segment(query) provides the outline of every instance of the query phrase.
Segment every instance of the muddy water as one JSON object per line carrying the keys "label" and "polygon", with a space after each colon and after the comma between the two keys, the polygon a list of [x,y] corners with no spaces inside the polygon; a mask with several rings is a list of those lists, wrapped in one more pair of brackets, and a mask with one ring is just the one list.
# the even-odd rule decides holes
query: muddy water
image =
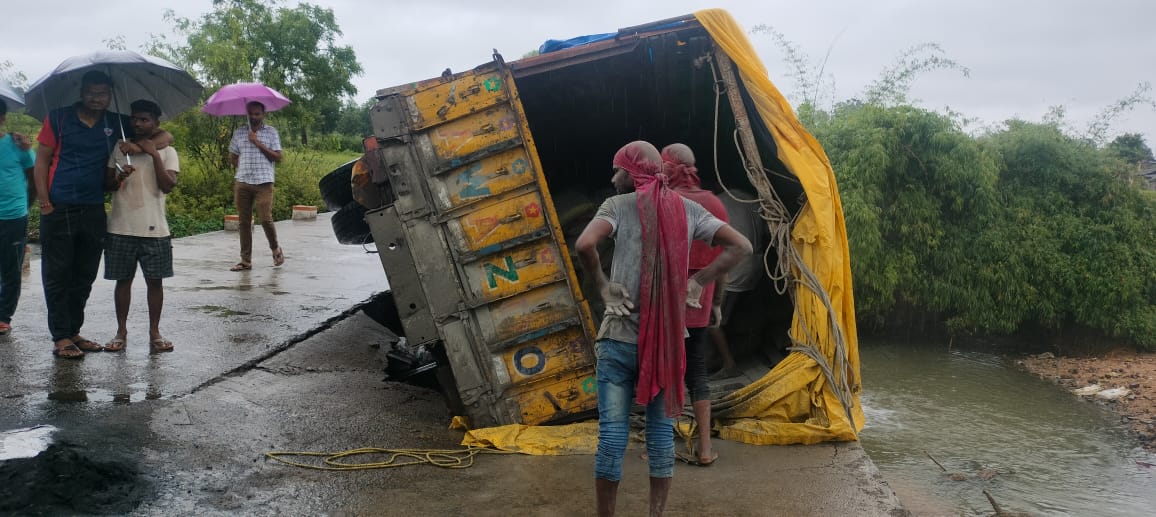
{"label": "muddy water", "polygon": [[[1156,509],[1156,456],[1142,451],[1117,423],[1117,418],[1096,405],[1081,400],[1047,382],[1020,371],[1003,358],[986,353],[948,350],[937,346],[901,346],[867,342],[860,346],[867,426],[861,434],[862,445],[906,505],[917,515],[989,515],[994,511],[982,492],[986,489],[1005,510],[1027,512],[1037,515],[1099,515],[1150,516]],[[944,466],[945,472],[930,459],[928,453]]]}

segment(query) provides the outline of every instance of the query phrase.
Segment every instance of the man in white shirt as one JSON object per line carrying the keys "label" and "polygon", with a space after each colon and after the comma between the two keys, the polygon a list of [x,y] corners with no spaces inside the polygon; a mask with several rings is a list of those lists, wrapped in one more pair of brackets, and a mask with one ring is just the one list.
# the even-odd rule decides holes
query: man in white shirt
{"label": "man in white shirt", "polygon": [[105,351],[116,352],[123,351],[127,342],[127,319],[131,298],[132,283],[139,262],[146,283],[149,318],[149,342],[151,352],[168,352],[174,346],[160,334],[159,326],[163,300],[162,279],[173,276],[172,242],[165,211],[166,195],[175,187],[180,166],[178,156],[172,145],[158,150],[150,138],[160,132],[158,121],[161,111],[154,102],[139,99],[131,104],[131,120],[136,138],[133,146],[124,146],[129,154],[119,148],[110,155],[106,176],[106,187],[114,191],[105,240],[105,279],[116,281],[114,298],[118,329],[114,338],[104,346]]}

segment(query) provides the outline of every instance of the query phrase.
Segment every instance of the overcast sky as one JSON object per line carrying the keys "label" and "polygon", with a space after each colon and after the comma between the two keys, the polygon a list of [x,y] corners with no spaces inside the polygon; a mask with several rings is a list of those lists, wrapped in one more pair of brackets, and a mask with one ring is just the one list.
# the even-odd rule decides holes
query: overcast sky
{"label": "overcast sky", "polygon": [[[1156,81],[1156,2],[1149,0],[1001,0],[936,1],[916,0],[812,0],[804,2],[717,0],[709,3],[686,0],[585,0],[570,2],[503,0],[487,2],[456,0],[318,0],[312,3],[332,8],[344,33],[343,42],[353,47],[365,71],[354,80],[360,100],[370,97],[377,89],[435,76],[448,67],[458,72],[488,61],[494,47],[510,61],[537,47],[546,39],[563,39],[584,34],[604,32],[714,7],[727,8],[744,28],[767,23],[818,61],[831,49],[826,69],[835,79],[838,100],[856,96],[905,49],[921,43],[939,43],[949,57],[970,69],[970,77],[947,71],[926,74],[915,83],[911,94],[925,107],[941,110],[947,107],[992,124],[1014,116],[1038,121],[1052,105],[1066,105],[1071,123],[1080,130],[1104,107],[1132,93],[1141,82]],[[66,57],[104,48],[103,40],[123,36],[129,49],[139,50],[151,33],[168,32],[171,26],[161,18],[168,2],[178,15],[196,18],[211,9],[212,0],[120,0],[103,8],[71,0],[39,0],[5,8],[0,56],[33,82]],[[781,51],[768,35],[750,36],[775,83],[790,95],[795,84],[785,77]],[[1156,111],[1147,106],[1120,118],[1113,131],[1145,133],[1150,146],[1156,147]]]}

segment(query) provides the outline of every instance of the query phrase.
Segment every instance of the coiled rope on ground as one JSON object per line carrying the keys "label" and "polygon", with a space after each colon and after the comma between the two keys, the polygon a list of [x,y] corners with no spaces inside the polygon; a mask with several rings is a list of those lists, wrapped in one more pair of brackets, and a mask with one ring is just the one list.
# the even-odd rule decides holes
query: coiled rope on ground
{"label": "coiled rope on ground", "polygon": [[[452,469],[462,469],[472,467],[478,454],[516,454],[515,452],[479,447],[468,447],[461,449],[430,450],[416,449],[391,449],[366,447],[337,452],[318,452],[272,451],[264,453],[266,459],[288,465],[307,469],[329,471],[350,471],[402,467],[416,465],[430,465],[436,467]],[[388,457],[382,461],[363,462],[359,463],[346,461],[350,458],[364,455],[384,455]],[[300,457],[320,459],[320,462],[307,463],[291,459]]]}

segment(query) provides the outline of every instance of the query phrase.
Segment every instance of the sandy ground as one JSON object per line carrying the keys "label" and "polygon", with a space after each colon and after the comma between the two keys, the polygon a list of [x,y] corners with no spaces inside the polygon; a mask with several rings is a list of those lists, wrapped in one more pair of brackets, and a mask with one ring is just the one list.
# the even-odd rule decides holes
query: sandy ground
{"label": "sandy ground", "polygon": [[[1120,415],[1126,426],[1139,438],[1146,449],[1156,451],[1156,354],[1117,350],[1102,354],[1084,357],[1055,357],[1050,353],[1031,356],[1016,362],[1020,367],[1043,378],[1049,379],[1067,389],[1075,391],[1092,386],[1114,391],[1102,391],[1096,394],[1080,395],[1086,399],[1104,405]],[[1095,387],[1083,391],[1084,393],[1096,391]]]}

